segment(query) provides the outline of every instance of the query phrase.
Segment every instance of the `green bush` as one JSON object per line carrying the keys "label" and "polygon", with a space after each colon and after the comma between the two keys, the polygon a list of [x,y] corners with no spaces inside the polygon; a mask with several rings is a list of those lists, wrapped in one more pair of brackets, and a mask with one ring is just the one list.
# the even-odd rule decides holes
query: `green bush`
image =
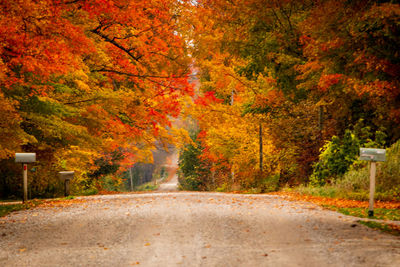
{"label": "green bush", "polygon": [[135,187],[135,191],[152,191],[157,190],[158,186],[159,185],[154,184],[154,182],[148,182],[150,183],[146,183]]}
{"label": "green bush", "polygon": [[[344,198],[365,201],[369,199],[369,191],[370,163],[363,161],[355,161],[348,172],[331,184],[327,184],[323,186],[305,187],[296,188],[296,191],[306,194],[321,196]],[[377,163],[376,188],[375,199],[385,201],[400,200],[400,140],[387,149],[386,161]]]}
{"label": "green bush", "polygon": [[[400,140],[387,149],[386,161],[384,162],[377,163],[376,186],[376,198],[383,200],[400,199]],[[344,191],[351,192],[357,192],[361,194],[367,195],[369,188],[369,180],[370,172],[368,163],[364,163],[363,166],[351,170],[344,175],[342,179],[336,182],[337,187]]]}
{"label": "green bush", "polygon": [[181,190],[200,191],[207,189],[206,182],[207,178],[211,175],[210,171],[205,162],[199,158],[202,152],[201,142],[197,138],[199,133],[197,132],[191,134],[192,143],[187,145],[180,151],[179,160],[179,186]]}
{"label": "green bush", "polygon": [[179,177],[179,187],[181,190],[198,191],[200,190],[203,185],[203,183],[201,179],[198,176],[194,175],[188,175],[190,176]]}
{"label": "green bush", "polygon": [[228,192],[229,190],[229,185],[226,183],[221,184],[218,188],[217,186],[216,190],[218,192]]}
{"label": "green bush", "polygon": [[261,193],[274,192],[279,190],[280,186],[279,184],[280,176],[281,175],[277,174],[268,177],[262,180],[261,179],[260,189]]}
{"label": "green bush", "polygon": [[331,185],[324,185],[326,186],[316,187],[312,187],[300,186],[294,189],[296,190],[293,190],[302,194],[317,196],[328,197],[335,198],[333,197],[338,197],[339,193],[337,188]]}
{"label": "green bush", "polygon": [[313,166],[314,170],[310,178],[310,183],[315,186],[322,185],[335,179],[335,177],[340,176],[347,172],[352,163],[357,159],[360,143],[358,139],[348,129],[341,140],[338,136],[333,136],[331,141],[330,141],[323,147],[322,152],[319,157],[319,161]]}
{"label": "green bush", "polygon": [[82,191],[81,191],[79,195],[89,196],[90,195],[96,195],[98,193],[98,189],[94,188],[89,188],[87,189],[86,189]]}
{"label": "green bush", "polygon": [[362,168],[354,168],[350,169],[347,173],[345,173],[341,179],[336,180],[335,185],[340,189],[343,191],[353,192],[368,191],[369,189],[369,170],[367,166],[367,162],[366,164],[365,161]]}
{"label": "green bush", "polygon": [[125,185],[121,177],[116,176],[112,175],[106,175],[101,178],[101,180],[102,188],[107,191],[118,191],[116,192],[122,191],[126,191]]}
{"label": "green bush", "polygon": [[[321,154],[319,156],[319,161],[313,165],[313,172],[310,178],[310,184],[313,186],[320,186],[333,183],[338,179],[340,180],[351,168],[356,169],[365,166],[365,163],[361,162],[357,162],[360,147],[371,147],[380,148],[384,147],[386,135],[383,131],[377,131],[372,134],[370,127],[361,127],[363,122],[362,121],[354,127],[354,133],[349,130],[346,130],[344,136],[341,138],[334,136],[332,138],[321,150]],[[356,175],[350,171],[349,175]],[[375,141],[372,138],[374,135]]]}

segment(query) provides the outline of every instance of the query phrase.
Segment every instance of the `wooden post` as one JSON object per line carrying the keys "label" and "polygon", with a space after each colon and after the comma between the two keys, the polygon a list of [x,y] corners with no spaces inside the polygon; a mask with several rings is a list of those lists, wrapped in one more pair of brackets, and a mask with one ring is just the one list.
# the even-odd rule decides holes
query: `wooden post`
{"label": "wooden post", "polygon": [[212,165],[212,169],[211,174],[213,190],[215,189],[215,164],[213,161]]}
{"label": "wooden post", "polygon": [[24,204],[28,199],[27,186],[27,165],[25,162],[23,165],[23,200]]}
{"label": "wooden post", "polygon": [[370,168],[370,189],[369,206],[368,216],[371,217],[375,216],[374,215],[374,207],[373,209],[374,203],[375,184],[376,170],[376,163],[375,161],[371,161]]}
{"label": "wooden post", "polygon": [[65,196],[69,196],[70,194],[70,179],[65,179],[64,186],[65,186],[64,190],[65,188]]}

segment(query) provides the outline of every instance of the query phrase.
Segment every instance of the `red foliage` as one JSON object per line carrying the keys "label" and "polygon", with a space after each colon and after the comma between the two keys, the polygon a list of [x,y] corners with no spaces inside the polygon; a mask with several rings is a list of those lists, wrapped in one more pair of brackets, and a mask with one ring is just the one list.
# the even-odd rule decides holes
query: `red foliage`
{"label": "red foliage", "polygon": [[194,102],[195,104],[204,106],[208,106],[213,103],[222,103],[223,101],[222,99],[218,99],[215,95],[215,92],[213,91],[208,91],[207,93],[206,91],[202,97],[198,97]]}
{"label": "red foliage", "polygon": [[319,81],[318,86],[319,90],[323,92],[324,92],[328,91],[331,87],[341,82],[343,78],[343,75],[341,74],[329,74],[327,75],[322,75]]}

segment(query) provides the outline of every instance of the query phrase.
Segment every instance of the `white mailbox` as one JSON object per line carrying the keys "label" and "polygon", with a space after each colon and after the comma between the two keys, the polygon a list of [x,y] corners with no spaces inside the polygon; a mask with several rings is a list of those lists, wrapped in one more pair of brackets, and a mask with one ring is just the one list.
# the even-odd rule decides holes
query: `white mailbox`
{"label": "white mailbox", "polygon": [[74,177],[74,171],[60,171],[59,173],[59,177],[61,181],[72,180]]}
{"label": "white mailbox", "polygon": [[15,162],[20,163],[31,163],[36,162],[36,153],[15,153]]}
{"label": "white mailbox", "polygon": [[27,167],[28,163],[31,163],[36,162],[36,153],[15,153],[15,162],[18,163],[22,163],[23,169],[23,184],[22,182],[23,188],[23,202],[26,202],[28,199],[28,184],[27,171]]}

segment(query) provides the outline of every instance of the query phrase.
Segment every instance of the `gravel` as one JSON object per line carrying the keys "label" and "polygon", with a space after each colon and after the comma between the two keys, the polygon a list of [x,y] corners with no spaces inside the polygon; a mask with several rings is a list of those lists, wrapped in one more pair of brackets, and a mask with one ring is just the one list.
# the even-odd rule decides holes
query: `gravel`
{"label": "gravel", "polygon": [[313,204],[287,201],[278,196],[264,195],[244,195],[219,193],[158,192],[142,194],[130,194],[84,197],[57,203],[50,203],[34,209],[16,212],[0,219],[0,266],[201,266],[400,266],[400,238],[371,229],[357,223],[356,218],[325,210]]}

